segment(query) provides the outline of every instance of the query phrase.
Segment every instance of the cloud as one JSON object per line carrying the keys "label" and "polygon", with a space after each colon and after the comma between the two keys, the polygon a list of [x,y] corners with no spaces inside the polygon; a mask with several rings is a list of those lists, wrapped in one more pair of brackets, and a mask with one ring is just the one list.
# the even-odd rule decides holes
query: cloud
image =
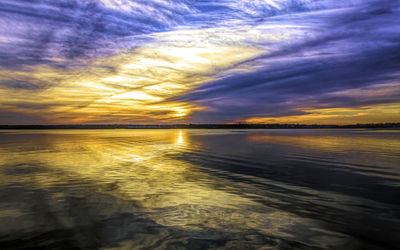
{"label": "cloud", "polygon": [[[367,4],[360,5],[356,8],[348,8],[327,12],[308,13],[296,23],[305,26],[312,24],[309,28],[312,32],[311,36],[300,37],[298,41],[276,46],[271,52],[251,60],[246,64],[261,65],[256,71],[237,74],[213,81],[203,85],[180,99],[187,101],[195,102],[209,108],[202,113],[194,114],[195,122],[209,122],[213,121],[226,122],[243,118],[267,116],[271,117],[291,114],[296,116],[301,108],[336,107],[351,107],[359,105],[368,105],[397,102],[398,92],[385,94],[375,98],[372,90],[366,95],[361,92],[357,99],[338,93],[350,89],[354,91],[374,85],[375,91],[384,91],[387,87],[386,83],[398,81],[400,73],[400,47],[398,41],[400,26],[399,12],[398,5],[388,1],[383,3]],[[282,22],[289,23],[293,19],[297,21],[297,17],[288,17]],[[313,21],[325,20],[330,22],[314,25]]]}
{"label": "cloud", "polygon": [[33,124],[43,124],[44,120],[39,117],[34,115],[30,115],[25,113],[21,113],[13,111],[9,112],[10,111],[1,111],[0,109],[0,124],[18,125]]}
{"label": "cloud", "polygon": [[28,81],[14,80],[2,80],[4,81],[0,81],[0,87],[4,87],[18,89],[24,89],[33,90],[38,89],[41,87]]}
{"label": "cloud", "polygon": [[[198,31],[187,30],[184,35],[180,32],[178,37],[175,31],[162,33],[154,37],[154,43],[149,43],[131,51],[118,55],[104,58],[94,61],[86,67],[68,69],[40,66],[32,67],[30,71],[4,71],[0,75],[0,79],[8,83],[8,88],[0,89],[0,105],[7,110],[22,113],[29,113],[37,116],[52,123],[145,123],[149,121],[160,123],[169,122],[182,122],[194,111],[202,108],[187,102],[175,101],[173,99],[212,79],[213,75],[242,61],[258,55],[261,50],[256,48],[240,46],[240,37],[237,41],[236,46],[227,45],[217,42],[203,46],[201,39],[193,39],[191,46],[181,46],[179,39],[185,40],[189,37],[203,36],[210,30]],[[8,80],[12,76],[19,79],[30,78],[32,82],[39,82],[47,86],[34,93],[27,88],[18,88],[15,82]],[[167,37],[175,37],[174,42]],[[225,37],[221,36],[217,41]]]}
{"label": "cloud", "polygon": [[224,0],[220,1],[164,0],[133,1],[121,0],[47,1],[3,0],[0,9],[0,110],[35,115],[51,123],[106,122],[115,123],[132,122],[227,122],[265,117],[300,116],[317,109],[370,106],[394,103],[398,97],[399,59],[399,37],[400,33],[399,4],[393,1],[373,1],[287,0],[283,1],[267,0]]}
{"label": "cloud", "polygon": [[[26,65],[33,65],[42,64],[61,67],[67,67],[82,64],[82,61],[114,54],[116,50],[134,47],[146,40],[143,35],[166,30],[176,22],[173,13],[179,14],[179,10],[174,11],[166,5],[160,6],[155,0],[136,4],[143,10],[131,13],[112,8],[103,2],[93,1],[16,1],[4,0],[0,7],[0,32],[1,36],[0,43],[0,67],[7,68],[19,68]],[[153,12],[145,11],[151,8],[155,10]]]}
{"label": "cloud", "polygon": [[24,66],[43,64],[58,67],[64,67],[79,66],[92,59],[113,55],[122,49],[131,49],[151,40],[151,34],[155,33],[175,30],[181,27],[196,28],[212,28],[230,25],[245,24],[256,25],[263,22],[263,18],[285,14],[352,5],[361,1],[349,1],[345,4],[332,1],[321,1],[299,0],[295,1],[251,0],[234,1],[230,0],[219,1],[161,0],[132,1],[126,0],[86,0],[82,1],[72,0],[53,1],[43,0],[30,1],[22,0],[3,0],[0,9],[0,68],[20,68]]}

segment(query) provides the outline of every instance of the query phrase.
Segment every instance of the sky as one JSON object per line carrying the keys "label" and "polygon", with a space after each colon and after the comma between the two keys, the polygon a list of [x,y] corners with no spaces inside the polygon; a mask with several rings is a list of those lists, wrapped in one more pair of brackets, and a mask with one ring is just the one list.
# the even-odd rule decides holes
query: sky
{"label": "sky", "polygon": [[187,123],[272,123],[337,124],[400,122],[400,1],[390,0],[146,0],[0,0],[0,124],[164,124]]}

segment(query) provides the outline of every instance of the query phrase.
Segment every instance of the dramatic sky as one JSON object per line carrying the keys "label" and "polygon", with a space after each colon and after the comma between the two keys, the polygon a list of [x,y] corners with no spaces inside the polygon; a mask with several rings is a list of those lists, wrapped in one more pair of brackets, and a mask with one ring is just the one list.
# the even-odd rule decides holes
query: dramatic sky
{"label": "dramatic sky", "polygon": [[170,123],[225,123],[238,122],[261,123],[306,123],[337,124],[383,122],[400,122],[400,0],[128,0],[0,0],[0,124],[55,124],[132,123],[139,124]]}

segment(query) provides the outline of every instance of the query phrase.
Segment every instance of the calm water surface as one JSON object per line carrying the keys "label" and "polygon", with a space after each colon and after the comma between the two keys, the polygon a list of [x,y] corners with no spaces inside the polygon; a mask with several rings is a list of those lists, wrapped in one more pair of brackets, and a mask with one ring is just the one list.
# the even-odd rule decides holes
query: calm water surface
{"label": "calm water surface", "polygon": [[64,248],[98,249],[102,248],[171,249],[394,249],[400,246],[400,130],[147,130],[2,130],[0,134],[0,249],[14,249],[38,247],[51,249]]}

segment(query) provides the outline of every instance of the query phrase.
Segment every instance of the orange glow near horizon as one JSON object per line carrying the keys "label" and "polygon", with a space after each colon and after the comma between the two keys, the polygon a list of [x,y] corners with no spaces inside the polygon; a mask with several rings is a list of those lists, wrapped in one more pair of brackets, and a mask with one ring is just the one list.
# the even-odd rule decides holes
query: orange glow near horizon
{"label": "orange glow near horizon", "polygon": [[335,108],[313,109],[306,109],[300,110],[307,114],[302,115],[275,117],[259,117],[249,118],[244,121],[247,123],[259,124],[262,123],[268,124],[273,123],[290,123],[313,124],[328,124],[343,125],[361,123],[375,123],[398,122],[400,121],[400,103],[393,104],[377,105],[371,106],[348,108]]}
{"label": "orange glow near horizon", "polygon": [[[203,84],[217,80],[234,73],[257,71],[257,66],[246,62],[269,51],[249,44],[251,42],[268,41],[272,43],[291,40],[290,33],[265,33],[261,24],[257,29],[244,26],[235,29],[223,28],[214,28],[194,30],[178,30],[153,34],[154,40],[137,48],[120,51],[114,56],[100,58],[90,62],[86,62],[85,66],[70,68],[56,68],[44,65],[28,66],[20,70],[0,70],[0,81],[24,81],[33,84],[34,88],[12,88],[0,85],[0,111],[12,113],[34,118],[33,124],[96,124],[100,123],[115,124],[127,123],[136,124],[164,124],[192,122],[192,118],[195,112],[213,110],[204,101],[202,105],[194,101],[185,101],[179,98],[190,93]],[[354,108],[305,108],[299,106],[299,110],[306,113],[302,115],[274,117],[252,117],[241,121],[252,123],[349,124],[357,123],[400,122],[399,104],[385,104]],[[353,89],[337,92],[337,95],[353,97],[362,96],[384,96],[398,89],[399,83],[379,84],[367,89]],[[8,124],[1,116],[0,124]]]}
{"label": "orange glow near horizon", "polygon": [[[213,76],[223,70],[228,70],[236,64],[256,56],[264,51],[260,49],[243,45],[225,45],[217,43],[211,44],[203,44],[202,38],[214,31],[204,30],[167,32],[158,34],[154,43],[145,45],[132,51],[121,51],[119,55],[99,59],[82,68],[66,69],[59,69],[46,66],[34,66],[18,71],[4,70],[0,71],[0,81],[11,81],[15,79],[27,79],[38,86],[38,89],[21,89],[0,87],[0,109],[40,118],[38,123],[64,124],[79,123],[85,124],[102,123],[176,123],[188,121],[193,112],[205,108],[196,104],[183,101],[177,101],[177,97],[182,96],[203,83],[215,80]],[[192,39],[193,43],[189,48],[186,44],[187,39]],[[285,38],[270,36],[272,40]],[[228,34],[219,38],[223,39],[232,34]]]}

